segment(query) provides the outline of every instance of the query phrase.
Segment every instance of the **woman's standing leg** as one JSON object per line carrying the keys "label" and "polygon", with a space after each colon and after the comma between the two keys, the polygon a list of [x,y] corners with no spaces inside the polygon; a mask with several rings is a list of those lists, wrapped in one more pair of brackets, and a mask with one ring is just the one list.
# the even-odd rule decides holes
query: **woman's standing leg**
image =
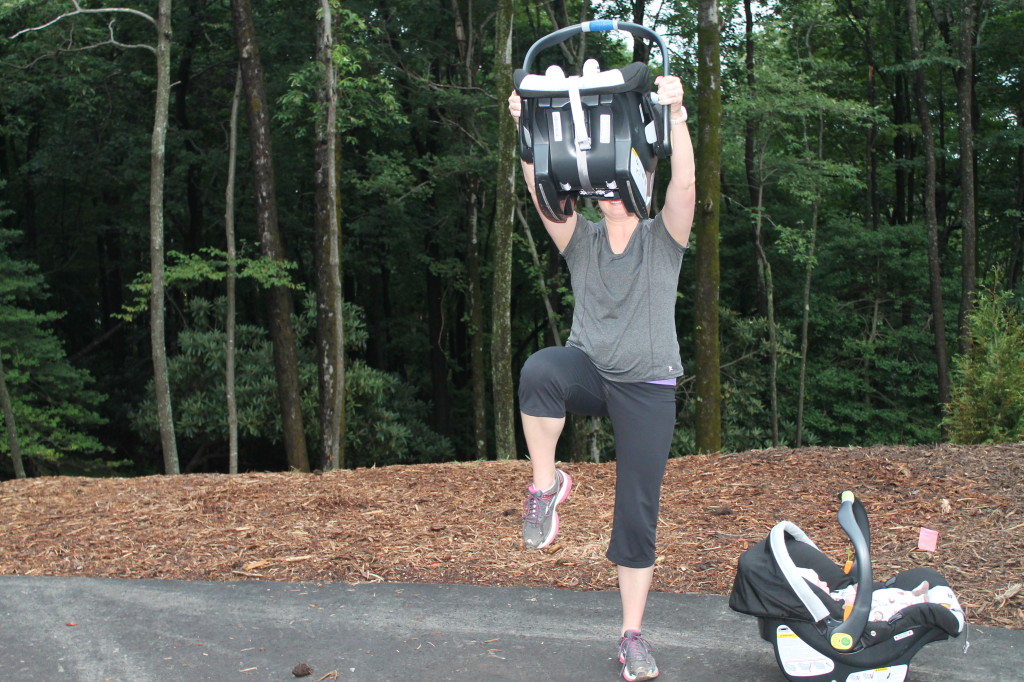
{"label": "woman's standing leg", "polygon": [[648,642],[641,635],[646,605],[654,574],[656,536],[662,482],[675,424],[675,387],[655,384],[622,384],[609,386],[609,409],[616,442],[616,493],[613,531],[607,557],[617,565],[622,612],[619,658],[623,665],[622,676],[628,680],[648,680],[658,676],[659,672]]}
{"label": "woman's standing leg", "polygon": [[648,596],[653,579],[654,571],[653,565],[646,568],[631,568],[617,565],[617,572],[620,595],[622,606],[622,615],[621,634],[631,631],[641,632],[644,614]]}

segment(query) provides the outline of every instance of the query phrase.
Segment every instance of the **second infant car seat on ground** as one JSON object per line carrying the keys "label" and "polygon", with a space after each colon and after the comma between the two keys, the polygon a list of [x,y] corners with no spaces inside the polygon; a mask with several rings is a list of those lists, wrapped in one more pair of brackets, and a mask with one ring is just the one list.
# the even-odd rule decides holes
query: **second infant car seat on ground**
{"label": "second infant car seat on ground", "polygon": [[[884,584],[873,583],[870,559],[870,534],[866,510],[850,491],[842,493],[838,520],[854,545],[856,559],[849,571],[830,561],[796,525],[785,520],[774,527],[768,537],[741,554],[730,602],[732,610],[758,617],[761,637],[774,646],[777,661],[788,680],[803,682],[904,682],[912,658],[925,644],[959,636],[966,626],[963,610],[951,588],[938,572],[929,568],[916,568],[901,572]],[[888,614],[873,596],[884,591],[904,592],[913,603]],[[836,595],[856,595],[849,605]]]}

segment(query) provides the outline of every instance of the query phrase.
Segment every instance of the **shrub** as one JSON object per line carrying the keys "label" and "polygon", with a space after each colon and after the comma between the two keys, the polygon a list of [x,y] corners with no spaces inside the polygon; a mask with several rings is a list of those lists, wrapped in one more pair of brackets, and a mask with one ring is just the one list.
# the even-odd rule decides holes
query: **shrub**
{"label": "shrub", "polygon": [[[346,465],[350,467],[438,461],[452,458],[452,445],[427,425],[428,405],[415,397],[415,390],[396,375],[371,368],[363,362],[349,358],[346,369]],[[172,399],[174,404],[176,433],[182,452],[217,453],[227,449],[227,410],[225,398],[225,334],[223,330],[223,300],[213,301],[191,296],[188,303],[189,325],[178,337],[179,352],[169,359]],[[245,459],[245,445],[266,442],[279,445],[282,434],[271,343],[266,329],[253,325],[239,324],[236,329],[236,394],[238,410],[239,434],[242,444],[240,469],[250,465]],[[298,343],[303,418],[308,443],[317,442],[317,368],[314,361],[315,305],[310,295],[293,322]],[[151,380],[144,399],[132,413],[133,424],[143,441],[155,447],[159,440]],[[345,303],[346,346],[351,352],[366,341],[361,308]]]}
{"label": "shrub", "polygon": [[969,351],[954,360],[951,395],[943,423],[951,442],[967,444],[1013,442],[1024,440],[1024,313],[1012,292],[983,289],[978,294],[975,306],[968,319],[972,345]]}

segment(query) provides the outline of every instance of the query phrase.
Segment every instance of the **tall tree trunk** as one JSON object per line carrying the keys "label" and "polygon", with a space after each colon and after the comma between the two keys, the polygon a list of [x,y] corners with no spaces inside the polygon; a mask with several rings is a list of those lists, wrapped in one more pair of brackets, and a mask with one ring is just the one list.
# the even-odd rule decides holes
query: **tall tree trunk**
{"label": "tall tree trunk", "polygon": [[164,249],[164,173],[170,90],[171,0],[159,0],[156,19],[156,67],[157,74],[154,119],[151,141],[150,191],[149,196],[151,292],[150,297],[150,334],[156,404],[165,474],[179,474],[179,465],[171,401],[166,344],[165,312]]}
{"label": "tall tree trunk", "polygon": [[769,354],[769,372],[770,418],[773,447],[778,447],[779,443],[778,380],[778,348],[777,331],[774,312],[774,289],[771,266],[764,246],[763,227],[763,170],[758,173],[759,181],[756,202],[754,209],[754,219],[755,245],[758,264],[758,272],[765,294],[765,307],[768,332]]}
{"label": "tall tree trunk", "polygon": [[[491,339],[491,357],[495,431],[495,446],[498,459],[511,459],[516,458],[514,386],[511,365],[511,294],[512,238],[514,229],[515,189],[516,131],[513,122],[503,107],[499,107],[497,163],[496,202],[493,233],[493,265]],[[512,0],[500,0],[497,13],[495,40],[495,85],[498,102],[503,101],[512,90],[512,34],[514,7]]]}
{"label": "tall tree trunk", "polygon": [[[819,221],[821,202],[821,183],[820,178],[816,173],[812,182],[813,194],[808,244],[808,251],[804,256],[804,281],[802,289],[799,368],[795,446],[799,448],[803,445],[804,416],[806,397],[806,384],[809,354],[809,335],[810,305],[812,278],[815,265],[816,238]],[[822,164],[824,156],[824,141],[825,119],[823,112],[819,110],[817,114],[816,148],[814,158],[818,165]],[[805,39],[810,65],[814,68],[813,46],[810,31]],[[873,155],[873,135],[869,135],[869,155]],[[869,80],[873,80],[873,68],[869,72]],[[870,38],[866,38],[868,49],[870,54]],[[873,192],[868,204],[874,200]],[[868,88],[873,90],[873,82]]]}
{"label": "tall tree trunk", "polygon": [[174,116],[176,129],[182,132],[182,139],[189,158],[185,177],[187,214],[179,225],[185,249],[189,253],[196,253],[202,245],[202,230],[205,222],[203,209],[202,150],[195,140],[198,131],[194,130],[190,119],[189,106],[191,94],[193,55],[203,35],[200,29],[200,14],[206,3],[201,0],[187,0],[184,20],[179,27],[179,39],[177,43],[181,51],[175,78]]}
{"label": "tall tree trunk", "polygon": [[333,59],[333,24],[330,0],[321,0],[321,15],[318,24],[317,58],[322,67],[322,81],[318,91],[318,99],[321,109],[316,128],[315,159],[315,241],[314,260],[317,282],[316,294],[317,308],[317,362],[319,387],[320,465],[324,470],[335,470],[344,464],[344,385],[345,369],[341,279],[341,241],[339,219],[337,181],[337,89]]}
{"label": "tall tree trunk", "polygon": [[22,479],[26,478],[19,442],[18,435],[12,401],[7,387],[2,356],[2,350],[0,350],[0,409],[3,413],[4,418],[6,435],[16,478]]}
{"label": "tall tree trunk", "polygon": [[[758,181],[755,173],[757,136],[758,130],[757,113],[753,112],[743,124],[743,171],[746,178],[746,200],[749,206],[756,206],[758,202]],[[743,43],[743,68],[746,78],[746,86],[753,98],[757,91],[757,82],[754,70],[754,11],[750,0],[743,0],[743,18],[744,22]],[[768,316],[767,306],[765,302],[764,279],[761,275],[761,260],[755,256],[758,266],[757,295],[758,314]],[[755,255],[758,248],[755,244]],[[755,236],[759,232],[755,228]]]}
{"label": "tall tree trunk", "polygon": [[[774,291],[771,268],[764,244],[763,194],[764,190],[763,155],[756,155],[756,138],[757,128],[755,118],[753,114],[747,118],[745,126],[745,149],[744,160],[749,199],[753,214],[753,228],[758,277],[759,306],[768,323],[770,375],[769,387],[770,393],[770,419],[773,447],[779,447],[778,390],[777,384],[778,364],[778,346],[774,312]],[[754,96],[756,83],[754,65],[753,13],[750,0],[744,0],[745,32],[745,67],[746,79],[750,95]]]}
{"label": "tall tree trunk", "polygon": [[[485,320],[480,252],[480,179],[477,173],[466,173],[461,180],[461,185],[465,188],[459,195],[466,210],[466,228],[465,259],[468,279],[466,297],[468,324],[468,341],[470,373],[473,442],[472,446],[474,457],[480,461],[488,458],[486,357],[485,344]],[[458,0],[450,0],[451,11],[455,21],[454,32],[463,69],[461,87],[472,88],[476,86],[476,75],[479,71],[478,51],[472,23],[472,1],[470,1],[465,22]],[[471,137],[475,137],[476,128],[471,118],[466,124]]]}
{"label": "tall tree trunk", "polygon": [[[877,231],[881,221],[882,204],[878,186],[878,138],[879,126],[873,119],[868,127],[866,145],[868,171],[867,176],[867,202],[870,209],[870,225],[873,231]],[[870,110],[875,111],[878,106],[878,72],[877,61],[874,56],[874,43],[872,21],[862,19],[862,12],[851,1],[847,0],[846,5],[851,16],[857,23],[862,25],[862,38],[867,68],[867,103]]]}
{"label": "tall tree trunk", "polygon": [[[868,169],[868,203],[870,207],[870,222],[872,230],[876,232],[880,224],[881,204],[878,189],[878,160],[877,147],[878,125],[873,119],[868,128],[867,145]],[[868,65],[868,106],[871,111],[875,110],[877,106],[876,70],[873,64]]]}
{"label": "tall tree trunk", "polygon": [[[427,268],[425,273],[427,289],[427,310],[429,342],[429,365],[431,380],[431,402],[433,410],[432,424],[435,431],[444,436],[451,436],[451,412],[452,402],[449,389],[449,358],[446,337],[448,333],[446,306],[447,291],[445,281],[431,268]],[[439,261],[440,247],[436,238],[430,234],[424,247],[424,251],[432,262]]]}
{"label": "tall tree trunk", "polygon": [[[1007,275],[1007,290],[1015,290],[1021,281],[1024,274],[1024,219],[1018,217],[1014,231],[1014,236]],[[1016,162],[1016,184],[1014,206],[1018,216],[1024,215],[1024,145],[1019,145],[1017,149]],[[1018,128],[1021,127],[1019,114],[1018,116]]]}
{"label": "tall tree trunk", "polygon": [[555,311],[549,295],[546,280],[542,268],[536,244],[521,206],[517,203],[515,207],[515,214],[526,238],[528,248],[530,252],[532,262],[537,272],[538,281],[537,285],[542,297],[551,338],[552,345],[559,346],[563,345],[559,325],[559,318]]}
{"label": "tall tree trunk", "polygon": [[479,217],[478,196],[479,178],[474,176],[467,181],[468,188],[466,204],[468,210],[467,221],[467,239],[466,252],[468,283],[469,348],[470,356],[473,422],[473,447],[474,457],[480,460],[487,459],[488,451],[487,421],[486,370],[483,293],[481,282],[481,272],[479,252]]}
{"label": "tall tree trunk", "polygon": [[799,448],[803,444],[804,417],[806,397],[806,382],[809,353],[809,320],[810,298],[815,250],[816,234],[820,204],[820,199],[816,198],[813,205],[810,249],[808,255],[808,261],[805,266],[804,281],[802,296],[802,311],[800,341],[800,358],[798,388],[797,407],[796,439],[795,446]]}
{"label": "tall tree trunk", "polygon": [[[554,30],[559,29],[574,23],[582,23],[586,21],[590,13],[590,0],[585,0],[579,4],[580,11],[578,19],[570,19],[566,0],[553,0],[542,4]],[[582,32],[575,37],[557,44],[565,59],[565,65],[574,67],[577,72],[581,69],[586,51],[586,32]]]}
{"label": "tall tree trunk", "polygon": [[225,195],[225,236],[228,259],[226,282],[226,310],[225,379],[229,437],[229,474],[238,474],[238,424],[235,369],[236,303],[236,272],[235,211],[235,187],[237,148],[237,125],[242,85],[242,78],[240,68],[237,72],[229,125],[228,165]]}
{"label": "tall tree trunk", "polygon": [[[795,447],[801,447],[803,440],[804,414],[806,391],[806,381],[809,351],[809,343],[810,293],[815,260],[816,237],[819,219],[821,198],[819,188],[819,183],[815,181],[815,190],[811,214],[809,248],[806,259],[802,297],[802,313],[800,339],[800,364],[798,386],[796,432]],[[816,160],[820,163],[823,159],[824,116],[820,111],[818,115],[817,146]]]}
{"label": "tall tree trunk", "polygon": [[[891,224],[896,225],[904,225],[910,223],[911,181],[910,162],[912,158],[911,143],[907,129],[911,121],[905,75],[898,73],[894,77],[894,90],[892,94],[894,124],[896,131],[893,141],[893,152],[895,167],[895,183]],[[897,64],[905,61],[898,46],[894,58]]]}
{"label": "tall tree trunk", "polygon": [[[647,63],[650,55],[650,47],[647,42],[638,36],[634,36],[633,45],[633,62]],[[632,0],[632,22],[639,25],[644,25],[647,0]],[[667,57],[667,55],[662,55],[662,57]]]}
{"label": "tall tree trunk", "polygon": [[717,0],[700,0],[698,14],[698,113],[699,127],[696,165],[697,217],[695,230],[697,283],[695,306],[696,424],[696,451],[705,453],[721,451],[722,443],[720,350],[718,313],[720,290],[719,241],[721,152],[720,131],[722,117],[721,98],[721,23]]}
{"label": "tall tree trunk", "polygon": [[921,63],[922,51],[916,0],[907,0],[906,5],[912,53],[915,65],[914,86],[918,117],[921,129],[926,172],[924,192],[925,213],[928,237],[928,254],[931,310],[933,319],[933,334],[935,349],[938,400],[942,404],[947,404],[949,396],[948,359],[945,332],[941,271],[941,256],[939,244],[936,198],[937,175],[934,140],[925,86],[924,70]]}
{"label": "tall tree trunk", "polygon": [[[259,231],[262,255],[269,260],[284,261],[284,251],[280,236],[277,214],[269,116],[262,65],[256,39],[250,0],[231,0],[234,29],[248,107],[250,151],[256,197],[256,220]],[[293,303],[290,289],[285,286],[272,286],[267,293],[268,315],[287,463],[293,470],[310,471],[303,427],[296,346],[292,323]]]}
{"label": "tall tree trunk", "polygon": [[[153,127],[151,137],[149,198],[150,273],[151,277],[150,304],[150,340],[154,377],[155,398],[165,474],[176,474],[180,472],[174,427],[167,360],[165,316],[164,215],[165,154],[169,113],[170,91],[171,8],[172,0],[158,0],[156,17],[134,9],[119,7],[92,9],[75,4],[75,9],[42,26],[23,29],[12,37],[17,37],[29,31],[34,31],[75,15],[97,13],[126,13],[145,18],[152,23],[156,31],[156,46],[137,45],[151,50],[156,58],[156,82]],[[110,23],[111,43],[126,47],[113,39],[113,22]]]}
{"label": "tall tree trunk", "polygon": [[975,171],[974,76],[974,47],[976,34],[977,0],[965,0],[962,4],[959,40],[960,64],[957,81],[957,99],[959,115],[960,169],[961,203],[963,231],[962,236],[962,286],[959,319],[960,350],[965,353],[971,346],[967,324],[967,319],[973,307],[977,283],[977,225]]}
{"label": "tall tree trunk", "polygon": [[[752,207],[758,204],[759,190],[755,171],[756,141],[757,130],[756,111],[747,116],[744,126],[744,167],[748,198],[748,206]],[[745,33],[744,37],[746,82],[750,98],[756,94],[755,60],[754,62],[755,47],[753,32],[753,16],[751,0],[744,0]],[[761,275],[761,264],[756,255],[761,245],[755,243],[755,259],[758,265],[757,292],[757,304],[758,314],[767,317],[767,309],[764,279]],[[754,235],[760,235],[759,231],[755,225]],[[759,219],[755,216],[754,223]]]}

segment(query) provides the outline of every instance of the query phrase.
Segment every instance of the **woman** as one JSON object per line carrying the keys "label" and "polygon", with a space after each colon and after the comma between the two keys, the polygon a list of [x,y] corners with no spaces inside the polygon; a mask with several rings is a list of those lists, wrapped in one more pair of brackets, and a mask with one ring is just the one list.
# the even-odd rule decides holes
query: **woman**
{"label": "woman", "polygon": [[[675,423],[675,382],[683,373],[674,321],[674,309],[680,265],[689,240],[695,205],[693,146],[687,128],[681,80],[675,76],[660,76],[656,80],[659,103],[670,108],[672,144],[671,177],[661,211],[652,219],[642,220],[626,210],[620,200],[598,200],[603,219],[595,224],[578,214],[561,224],[547,219],[537,205],[532,164],[522,163],[525,180],[545,228],[569,267],[575,303],[570,335],[565,347],[549,347],[529,357],[521,372],[519,396],[524,434],[532,464],[532,480],[524,506],[523,542],[531,549],[542,549],[554,540],[558,531],[557,505],[569,498],[572,478],[555,466],[555,448],[568,413],[610,417],[615,436],[617,471],[613,530],[606,557],[616,565],[622,608],[619,654],[623,677],[630,682],[653,679],[659,674],[649,643],[641,635],[643,617],[654,571],[656,530],[662,481]],[[509,97],[509,111],[518,124],[522,103],[517,92]]]}

